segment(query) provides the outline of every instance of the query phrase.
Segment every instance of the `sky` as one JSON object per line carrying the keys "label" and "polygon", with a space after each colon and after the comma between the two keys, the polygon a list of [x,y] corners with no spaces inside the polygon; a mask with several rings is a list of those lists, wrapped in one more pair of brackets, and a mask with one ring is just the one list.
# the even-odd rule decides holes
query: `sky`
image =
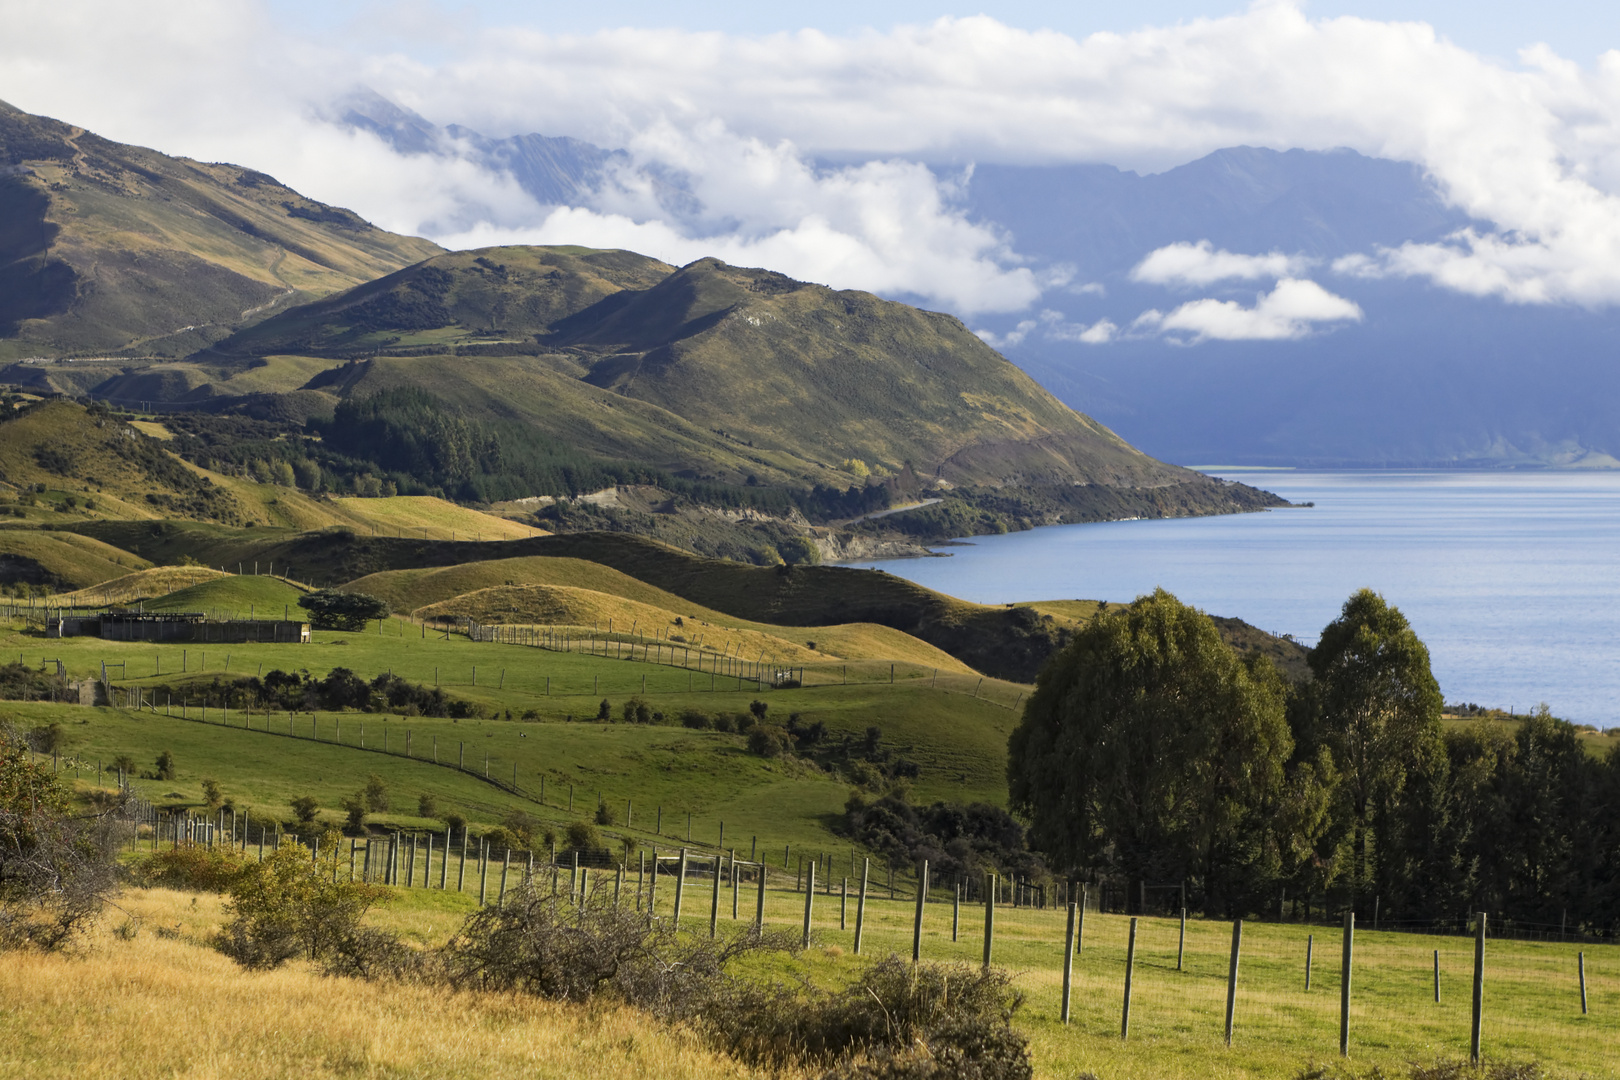
{"label": "sky", "polygon": [[[1411,3],[1008,3],[973,9],[834,1],[809,8],[734,3],[459,3],[438,0],[0,0],[0,98],[127,142],[262,169],[314,198],[352,208],[383,227],[428,236],[447,246],[562,242],[633,248],[679,264],[708,254],[833,285],[915,298],[966,315],[1037,313],[1055,291],[1080,287],[1061,266],[1039,266],[1019,254],[1018,239],[962,213],[961,197],[975,164],[1099,162],[1153,172],[1235,145],[1355,151],[1420,164],[1444,198],[1489,226],[1445,240],[1358,252],[1312,274],[1410,278],[1506,304],[1617,305],[1620,294],[1620,5]],[[430,154],[405,154],[339,122],[342,100],[364,87],[441,124],[458,123],[490,135],[569,135],[628,152],[601,190],[578,206],[544,207],[450,140]],[[1213,252],[1190,235],[1172,250],[1145,254],[1140,274],[1182,273],[1207,282],[1224,267],[1277,267],[1252,307],[1197,297],[1151,324],[1208,336],[1290,336],[1316,323],[1358,319],[1359,311],[1289,263],[1290,252]],[[692,198],[673,206],[657,176],[684,175]]]}

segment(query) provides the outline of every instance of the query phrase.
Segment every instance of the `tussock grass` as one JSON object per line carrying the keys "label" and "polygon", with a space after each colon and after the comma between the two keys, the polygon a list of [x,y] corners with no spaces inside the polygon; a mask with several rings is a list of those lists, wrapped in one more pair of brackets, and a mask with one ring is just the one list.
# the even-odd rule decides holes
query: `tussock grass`
{"label": "tussock grass", "polygon": [[[449,993],[441,989],[322,977],[300,964],[269,972],[246,972],[201,943],[221,921],[219,898],[156,889],[128,893],[120,902],[145,928],[131,941],[118,940],[110,931],[116,912],[82,955],[70,957],[18,953],[0,954],[0,1078],[170,1076],[226,1080],[286,1077],[556,1078],[562,1080],[623,1076],[697,1078],[747,1076],[750,1072],[706,1049],[693,1035],[649,1024],[643,1015],[617,1006],[569,1007],[509,994]],[[176,938],[159,938],[158,925],[179,932]]]}
{"label": "tussock grass", "polygon": [[0,556],[35,563],[45,575],[74,589],[93,586],[151,566],[148,561],[102,541],[66,531],[45,531],[23,528],[0,528]]}
{"label": "tussock grass", "polygon": [[191,587],[231,576],[225,572],[205,567],[154,567],[97,584],[90,587],[54,596],[51,600],[52,604],[79,605],[118,604],[160,597]]}
{"label": "tussock grass", "polygon": [[550,535],[545,531],[502,517],[461,506],[431,496],[396,496],[384,498],[334,498],[329,502],[359,525],[372,528],[380,535],[398,533],[408,537],[444,540],[509,540]]}

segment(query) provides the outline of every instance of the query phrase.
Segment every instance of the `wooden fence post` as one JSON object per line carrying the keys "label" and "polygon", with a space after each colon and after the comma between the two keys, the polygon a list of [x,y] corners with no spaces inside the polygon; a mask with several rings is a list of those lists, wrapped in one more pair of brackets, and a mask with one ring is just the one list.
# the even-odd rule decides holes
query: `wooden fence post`
{"label": "wooden fence post", "polygon": [[1476,1066],[1480,1063],[1484,978],[1484,961],[1487,926],[1487,914],[1480,911],[1477,915],[1471,1027],[1470,1054],[1471,1062]]}
{"label": "wooden fence post", "polygon": [[982,964],[985,969],[990,968],[993,957],[993,942],[996,889],[997,877],[993,874],[987,874],[987,886],[985,896],[985,912],[983,954]]}
{"label": "wooden fence post", "polygon": [[1578,973],[1582,1016],[1588,1014],[1588,1001],[1584,963],[1584,950],[1578,953]]}
{"label": "wooden fence post", "polygon": [[1309,934],[1307,938],[1307,946],[1305,962],[1305,991],[1308,993],[1311,987],[1313,958],[1314,934]]}
{"label": "wooden fence post", "polygon": [[816,864],[813,860],[806,868],[807,877],[805,883],[805,903],[803,921],[803,934],[802,943],[805,948],[809,947],[811,938],[812,916]]}
{"label": "wooden fence post", "polygon": [[857,906],[857,911],[853,951],[856,956],[861,954],[864,924],[864,911],[867,895],[869,877],[870,861],[869,857],[863,859]]}
{"label": "wooden fence post", "polygon": [[1440,970],[1439,949],[1433,950],[1433,987],[1434,1003],[1439,1004],[1441,1000],[1440,981]]}
{"label": "wooden fence post", "polygon": [[1225,1044],[1230,1047],[1232,1041],[1237,983],[1239,968],[1242,931],[1242,919],[1234,920],[1230,957],[1228,987],[1225,1020]]}
{"label": "wooden fence post", "polygon": [[1180,971],[1184,970],[1184,955],[1187,915],[1186,908],[1181,907],[1180,912],[1180,925],[1178,943],[1177,970]]}
{"label": "wooden fence post", "polygon": [[758,873],[756,910],[754,925],[756,932],[762,931],[765,899],[767,868],[764,862],[755,863]]}
{"label": "wooden fence post", "polygon": [[1352,981],[1355,914],[1348,910],[1345,914],[1343,934],[1341,981],[1340,1027],[1340,1052],[1342,1057],[1348,1057],[1349,1043],[1349,1024]]}
{"label": "wooden fence post", "polygon": [[958,942],[962,883],[959,881],[955,884],[953,902],[952,943]]}
{"label": "wooden fence post", "polygon": [[687,848],[679,848],[678,865],[678,873],[675,891],[673,914],[673,925],[678,929],[683,903],[683,895],[687,864]]}
{"label": "wooden fence post", "polygon": [[486,839],[481,838],[481,843],[479,857],[480,874],[479,895],[479,903],[481,907],[486,905],[487,901],[488,843]]}
{"label": "wooden fence post", "polygon": [[912,959],[914,963],[920,961],[920,952],[922,923],[928,888],[929,870],[928,860],[924,859],[921,864],[917,885],[914,919]]}
{"label": "wooden fence post", "polygon": [[1121,1035],[1122,1041],[1128,1039],[1134,962],[1138,923],[1138,917],[1131,917],[1130,921],[1123,996]]}
{"label": "wooden fence post", "polygon": [[847,929],[847,906],[849,886],[849,878],[846,876],[842,878],[840,902],[840,931]]}
{"label": "wooden fence post", "polygon": [[1077,922],[1076,905],[1071,902],[1068,906],[1067,928],[1064,960],[1061,1005],[1061,1022],[1066,1025],[1070,1022],[1070,1009],[1072,982],[1072,965],[1075,948],[1076,920]]}
{"label": "wooden fence post", "polygon": [[714,939],[717,934],[717,923],[719,915],[719,904],[721,889],[721,876],[723,865],[723,856],[717,853],[714,858],[713,870],[711,906],[709,925],[709,938]]}

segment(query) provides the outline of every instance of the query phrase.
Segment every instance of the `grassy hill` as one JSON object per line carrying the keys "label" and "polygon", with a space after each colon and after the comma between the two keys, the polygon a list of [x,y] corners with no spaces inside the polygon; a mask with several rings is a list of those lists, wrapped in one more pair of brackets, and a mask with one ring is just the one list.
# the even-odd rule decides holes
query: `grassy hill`
{"label": "grassy hill", "polygon": [[206,580],[165,594],[145,603],[144,610],[164,612],[204,612],[216,618],[281,618],[287,615],[301,620],[308,618],[296,604],[308,589],[276,577],[244,575],[224,575]]}
{"label": "grassy hill", "polygon": [[[436,254],[436,244],[379,230],[349,212],[307,199],[266,175],[236,166],[196,162],[106,140],[81,128],[0,105],[0,355],[0,359],[131,351],[143,355],[183,355],[279,308],[348,288]],[[35,368],[40,386],[51,388],[52,368]]]}
{"label": "grassy hill", "polygon": [[56,592],[81,588],[124,577],[132,571],[147,568],[151,563],[126,551],[90,537],[71,532],[13,527],[0,528],[0,579],[10,588],[24,586]]}

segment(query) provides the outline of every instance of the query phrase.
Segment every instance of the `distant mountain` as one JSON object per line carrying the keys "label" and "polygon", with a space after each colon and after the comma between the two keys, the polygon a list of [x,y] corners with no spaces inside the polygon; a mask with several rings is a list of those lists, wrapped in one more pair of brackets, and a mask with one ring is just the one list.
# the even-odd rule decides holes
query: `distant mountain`
{"label": "distant mountain", "polygon": [[[1433,242],[1466,226],[1492,231],[1445,204],[1418,167],[1342,151],[1324,153],[1235,148],[1164,173],[1144,176],[1100,166],[978,168],[966,199],[970,216],[1008,229],[1020,253],[1076,267],[1075,285],[1042,301],[1063,314],[1062,324],[1040,323],[1020,337],[1015,327],[1030,314],[978,320],[978,326],[1006,336],[1000,348],[1066,402],[1096,416],[1157,456],[1190,463],[1380,466],[1401,465],[1566,465],[1608,467],[1620,456],[1620,375],[1613,364],[1620,319],[1611,312],[1476,299],[1416,281],[1357,279],[1331,271],[1332,259],[1409,242]],[[1323,327],[1296,340],[1205,341],[1189,346],[1157,336],[1120,335],[1104,345],[1076,341],[1074,329],[1107,318],[1123,329],[1142,313],[1207,296],[1252,307],[1273,280],[1225,281],[1197,288],[1134,281],[1130,272],[1155,249],[1201,241],[1232,253],[1304,256],[1303,274],[1361,307],[1362,319]]]}
{"label": "distant mountain", "polygon": [[253,363],[256,356],[312,355],[351,361],[307,384],[349,396],[406,385],[421,387],[475,416],[520,419],[603,457],[645,461],[679,474],[737,482],[849,485],[853,460],[882,474],[912,473],[922,485],[1159,488],[1191,484],[1196,498],[1228,499],[1198,475],[1153,461],[1102,426],[1066,408],[952,317],[704,258],[680,270],[628,252],[565,248],[495,248],[440,256],[347,293],[278,314],[198,355],[197,363]]}
{"label": "distant mountain", "polygon": [[[1472,298],[1418,281],[1357,279],[1331,270],[1333,260],[1411,242],[1435,242],[1464,227],[1495,231],[1447,204],[1419,167],[1348,151],[1314,152],[1236,147],[1159,174],[1141,175],[1104,165],[1040,166],[979,165],[965,186],[960,209],[970,218],[1005,231],[1017,252],[1041,266],[1072,268],[1072,284],[1049,292],[1032,311],[974,320],[1006,355],[1072,407],[1097,418],[1158,457],[1181,462],[1339,466],[1442,465],[1612,467],[1620,457],[1620,377],[1612,360],[1620,339],[1620,317],[1610,312]],[[1138,317],[1202,298],[1252,308],[1276,279],[1228,279],[1197,287],[1136,281],[1131,272],[1156,249],[1202,242],[1215,252],[1288,257],[1293,271],[1358,307],[1362,315],[1273,340],[1203,341],[1130,329]],[[438,127],[371,94],[344,117],[407,152],[457,154],[509,173],[542,203],[588,204],[610,165],[624,156],[580,142],[531,136],[489,140],[457,126]],[[690,211],[680,176],[659,177],[664,204],[677,217]],[[1080,341],[1080,334],[1106,318],[1118,331],[1107,342]]]}
{"label": "distant mountain", "polygon": [[0,102],[0,359],[117,354],[183,356],[272,311],[359,284],[442,251],[429,241],[378,230],[349,211],[308,199],[261,173],[233,165],[200,163],[113,142],[59,121],[31,115]]}

